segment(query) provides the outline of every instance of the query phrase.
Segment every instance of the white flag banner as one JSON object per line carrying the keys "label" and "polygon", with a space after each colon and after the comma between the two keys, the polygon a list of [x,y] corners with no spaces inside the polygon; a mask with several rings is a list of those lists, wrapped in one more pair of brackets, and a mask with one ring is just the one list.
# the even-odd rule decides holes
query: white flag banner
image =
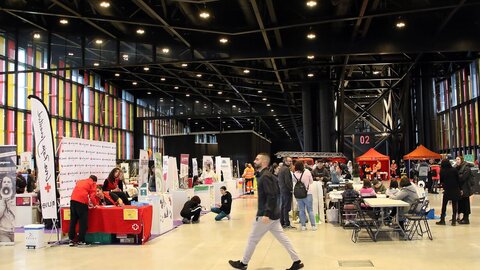
{"label": "white flag banner", "polygon": [[222,157],[220,156],[215,156],[215,174],[217,175],[218,179],[219,182],[221,178],[221,167]]}
{"label": "white flag banner", "polygon": [[162,170],[162,157],[161,153],[154,153],[153,155],[154,159],[155,169],[155,176],[156,192],[159,193],[165,192],[164,187],[163,175]]}
{"label": "white flag banner", "polygon": [[38,170],[37,175],[37,180],[40,192],[42,215],[44,219],[57,219],[56,187],[55,164],[55,159],[54,144],[49,113],[43,102],[37,96],[30,95],[29,98],[31,102],[32,121],[35,145],[36,161]]}
{"label": "white flag banner", "polygon": [[223,173],[224,178],[224,182],[225,181],[233,180],[233,176],[232,171],[231,162],[230,158],[222,158],[221,161],[221,169]]}
{"label": "white flag banner", "polygon": [[149,172],[148,163],[148,152],[145,150],[138,150],[140,151],[139,156],[139,170],[138,181],[138,185],[140,188],[144,184],[148,185],[148,176]]}
{"label": "white flag banner", "polygon": [[194,176],[198,176],[198,167],[197,158],[192,158],[192,175]]}

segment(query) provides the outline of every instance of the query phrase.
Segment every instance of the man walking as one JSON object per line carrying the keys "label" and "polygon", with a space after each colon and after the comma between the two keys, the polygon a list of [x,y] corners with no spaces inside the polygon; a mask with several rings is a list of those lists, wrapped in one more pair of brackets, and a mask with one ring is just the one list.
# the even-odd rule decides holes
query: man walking
{"label": "man walking", "polygon": [[270,158],[268,154],[264,153],[259,153],[254,162],[255,168],[258,173],[257,181],[258,191],[258,208],[255,221],[249,237],[248,243],[242,260],[234,261],[230,260],[228,264],[237,269],[247,269],[248,262],[249,262],[258,243],[269,230],[273,235],[285,248],[293,261],[292,266],[287,270],[295,270],[303,268],[304,265],[299,258],[290,241],[285,234],[281,226],[280,219],[280,191],[278,183],[268,169]]}
{"label": "man walking", "polygon": [[292,162],[292,157],[284,157],[284,164],[281,168],[278,175],[278,184],[280,189],[281,207],[281,212],[280,221],[283,228],[290,229],[295,229],[295,227],[291,226],[289,218],[289,212],[292,206],[292,199],[293,185],[292,174],[290,169]]}

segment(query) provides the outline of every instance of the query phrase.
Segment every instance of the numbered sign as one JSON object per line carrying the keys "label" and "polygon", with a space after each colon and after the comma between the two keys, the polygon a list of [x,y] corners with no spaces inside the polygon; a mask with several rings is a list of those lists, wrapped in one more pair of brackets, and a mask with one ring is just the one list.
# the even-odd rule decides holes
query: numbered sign
{"label": "numbered sign", "polygon": [[363,154],[371,148],[375,146],[375,134],[373,133],[358,133],[354,135],[355,155],[357,157]]}

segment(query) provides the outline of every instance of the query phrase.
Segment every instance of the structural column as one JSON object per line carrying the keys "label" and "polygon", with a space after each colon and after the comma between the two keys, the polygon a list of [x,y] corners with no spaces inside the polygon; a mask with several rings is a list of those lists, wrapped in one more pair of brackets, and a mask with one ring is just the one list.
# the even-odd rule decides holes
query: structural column
{"label": "structural column", "polygon": [[318,98],[319,110],[319,133],[320,141],[319,150],[325,152],[329,152],[333,151],[334,139],[334,125],[333,121],[334,117],[333,98],[333,93],[331,88],[327,82],[323,82],[319,84]]}
{"label": "structural column", "polygon": [[305,85],[303,89],[302,90],[302,105],[303,127],[304,147],[303,151],[313,151],[313,142],[312,137],[313,133],[312,124],[312,96],[311,89],[309,85]]}

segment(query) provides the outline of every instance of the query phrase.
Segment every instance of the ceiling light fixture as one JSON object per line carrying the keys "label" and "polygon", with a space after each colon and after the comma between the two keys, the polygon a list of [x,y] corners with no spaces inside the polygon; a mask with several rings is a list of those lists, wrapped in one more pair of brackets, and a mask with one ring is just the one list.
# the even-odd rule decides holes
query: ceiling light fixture
{"label": "ceiling light fixture", "polygon": [[115,73],[115,77],[119,77],[121,75],[119,73]]}
{"label": "ceiling light fixture", "polygon": [[96,39],[95,42],[97,44],[102,44],[103,42],[103,40],[101,39]]}
{"label": "ceiling light fixture", "polygon": [[186,97],[190,97],[190,93],[189,95],[187,92]]}
{"label": "ceiling light fixture", "polygon": [[69,23],[70,22],[66,19],[62,19],[58,22],[61,22],[59,23],[65,25]]}
{"label": "ceiling light fixture", "polygon": [[224,101],[227,102],[227,103],[231,101],[228,99]]}
{"label": "ceiling light fixture", "polygon": [[180,88],[177,86],[175,86],[174,89],[178,90]]}
{"label": "ceiling light fixture", "polygon": [[373,71],[373,74],[376,75],[380,74],[380,71]]}
{"label": "ceiling light fixture", "polygon": [[312,60],[313,59],[316,57],[313,55],[308,55],[307,58],[308,59]]}
{"label": "ceiling light fixture", "polygon": [[396,22],[396,28],[401,29],[405,27],[406,25],[406,23],[402,20],[400,20]]}
{"label": "ceiling light fixture", "polygon": [[92,65],[97,66],[101,65],[100,64],[96,62]]}
{"label": "ceiling light fixture", "polygon": [[133,81],[135,82],[132,82],[132,85],[137,85],[137,82]]}
{"label": "ceiling light fixture", "polygon": [[274,109],[271,109],[271,112],[274,112]]}
{"label": "ceiling light fixture", "polygon": [[68,56],[74,56],[74,53],[70,52],[69,51]]}
{"label": "ceiling light fixture", "polygon": [[308,39],[315,39],[316,37],[315,33],[311,32],[312,33],[308,33],[307,36]]}
{"label": "ceiling light fixture", "polygon": [[188,67],[188,64],[184,63],[180,65],[183,67]]}
{"label": "ceiling light fixture", "polygon": [[162,78],[159,80],[164,81],[167,79],[162,77]]}
{"label": "ceiling light fixture", "polygon": [[143,67],[144,71],[149,71],[151,69],[148,67],[144,67],[144,69]]}
{"label": "ceiling light fixture", "polygon": [[242,73],[249,74],[250,72],[250,70],[246,69],[242,71],[244,72]]}
{"label": "ceiling light fixture", "polygon": [[213,84],[209,83],[211,84],[208,84],[208,87],[213,87]]}
{"label": "ceiling light fixture", "polygon": [[312,73],[308,73],[308,75],[306,76],[310,77],[314,77],[314,74]]}
{"label": "ceiling light fixture", "polygon": [[206,10],[202,10],[199,14],[200,18],[205,19],[205,20],[209,18],[210,17],[210,13]]}
{"label": "ceiling light fixture", "polygon": [[232,108],[236,108],[236,105],[232,105]]}
{"label": "ceiling light fixture", "polygon": [[266,98],[262,98],[263,101],[266,101],[268,99]]}
{"label": "ceiling light fixture", "polygon": [[265,105],[268,107],[269,107],[272,105],[270,104]]}
{"label": "ceiling light fixture", "polygon": [[262,93],[263,91],[262,90],[258,90],[257,93]]}
{"label": "ceiling light fixture", "polygon": [[306,4],[308,7],[312,8],[316,6],[317,4],[317,2],[315,1],[307,1]]}
{"label": "ceiling light fixture", "polygon": [[198,104],[200,102],[197,100],[194,102]]}
{"label": "ceiling light fixture", "polygon": [[100,4],[101,7],[106,8],[110,7],[110,3],[107,1],[102,1]]}
{"label": "ceiling light fixture", "polygon": [[196,74],[196,77],[201,78],[202,76],[202,74]]}
{"label": "ceiling light fixture", "polygon": [[162,53],[167,54],[168,54],[170,50],[168,49],[170,48],[162,48]]}
{"label": "ceiling light fixture", "polygon": [[226,38],[220,38],[219,41],[220,43],[224,44],[228,43],[229,40]]}
{"label": "ceiling light fixture", "polygon": [[143,35],[145,32],[145,30],[141,28],[140,28],[136,30],[136,33],[140,35]]}
{"label": "ceiling light fixture", "polygon": [[38,33],[34,33],[33,38],[36,39],[40,39],[41,35]]}
{"label": "ceiling light fixture", "polygon": [[219,90],[218,95],[222,95],[223,93],[224,92],[220,91]]}
{"label": "ceiling light fixture", "polygon": [[151,95],[153,93],[151,92],[147,92],[148,95]]}

